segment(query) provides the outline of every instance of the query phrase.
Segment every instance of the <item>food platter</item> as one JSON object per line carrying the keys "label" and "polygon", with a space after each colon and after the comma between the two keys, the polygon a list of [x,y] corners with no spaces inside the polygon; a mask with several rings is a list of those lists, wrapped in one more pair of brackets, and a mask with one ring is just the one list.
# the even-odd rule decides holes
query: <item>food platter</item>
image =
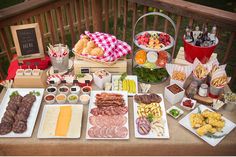
{"label": "food platter", "polygon": [[[141,102],[137,104],[137,100],[135,96],[134,96],[133,100],[134,118],[135,137],[138,138],[154,138],[152,139],[159,138],[167,139],[170,137],[169,134],[168,124],[167,121],[165,108],[164,101],[162,94],[154,94],[157,95],[159,100],[157,100],[159,103],[156,102],[156,100],[152,100],[154,101],[147,104],[148,103],[143,103],[141,99],[140,98]],[[147,124],[151,126],[148,127],[149,132],[144,134],[142,132],[142,134],[138,131],[138,127],[139,127],[144,123],[149,123]],[[158,112],[153,111],[154,107],[156,109],[154,110],[159,110],[160,114],[158,113],[158,117],[156,120],[154,115],[153,117],[154,117],[151,123],[150,121],[149,118],[150,117],[149,114],[145,113],[146,112],[145,109],[148,110],[147,112],[151,111],[152,114]],[[160,131],[161,131],[161,133],[159,132],[157,133],[154,128],[154,127],[156,124],[158,128],[159,126],[161,130],[157,130]],[[154,98],[149,97],[151,98],[145,98],[143,99],[149,100]],[[145,94],[139,94],[136,96],[142,96]],[[152,104],[155,103],[154,105],[150,105],[151,104]],[[148,122],[144,122],[147,120],[148,120]],[[148,105],[151,107],[147,107]],[[148,94],[149,96],[151,95],[149,94]],[[142,122],[139,121],[142,120]],[[142,108],[140,107],[143,106]]]}
{"label": "food platter", "polygon": [[159,84],[164,82],[169,78],[169,74],[167,72],[165,68],[155,69],[151,70],[153,69],[149,69],[147,68],[141,67],[138,65],[137,65],[133,67],[133,74],[136,75],[137,75],[138,81],[138,82],[142,83],[155,84]]}
{"label": "food platter", "polygon": [[[81,134],[82,120],[83,109],[83,105],[63,104],[58,104],[56,105],[45,105],[43,111],[42,116],[39,127],[38,131],[37,138],[80,138]],[[71,107],[72,111],[68,129],[66,135],[64,136],[57,136],[56,133],[57,126],[60,113],[60,107],[63,107],[61,106],[67,107]]]}
{"label": "food platter", "polygon": [[44,91],[44,89],[42,88],[9,88],[6,92],[5,96],[4,97],[0,106],[0,118],[2,121],[2,116],[3,118],[5,112],[8,105],[9,99],[10,101],[10,96],[12,93],[17,91],[20,94],[18,95],[24,96],[29,93],[34,91],[40,94],[36,96],[35,95],[36,99],[33,104],[31,108],[30,113],[27,120],[27,128],[25,132],[21,133],[15,133],[12,131],[9,133],[4,135],[0,135],[0,137],[31,137],[33,132],[34,127],[37,117],[40,107]]}
{"label": "food platter", "polygon": [[198,135],[196,129],[192,128],[191,124],[190,119],[191,114],[195,114],[200,112],[198,111],[210,110],[208,111],[215,112],[213,111],[207,107],[203,105],[199,105],[199,106],[183,118],[179,121],[179,123],[191,132],[199,137],[206,142],[212,146],[215,146],[220,143],[227,134],[228,134],[235,128],[236,124],[234,123],[222,116],[222,118],[225,124],[221,131],[219,132],[214,133],[212,136],[203,135],[203,136]]}
{"label": "food platter", "polygon": [[[128,95],[128,96],[132,96],[138,93],[138,83],[137,76],[135,75],[127,75],[124,80],[119,82],[118,84],[115,83],[117,79],[117,81],[120,79],[121,75],[112,75],[112,91],[121,91],[125,91],[128,90]],[[125,90],[124,89],[122,86],[123,86],[124,82],[125,81],[128,81],[126,80],[131,81],[127,83],[127,82],[124,84],[127,84],[128,87],[125,89]],[[130,85],[129,84],[131,84],[133,83],[132,87],[133,89],[134,90],[130,90],[130,89]],[[117,88],[119,88],[120,88],[119,85],[120,84],[121,88],[121,89],[116,90],[118,89]],[[118,87],[116,88],[116,86],[118,86]],[[132,81],[132,83],[130,82]],[[129,88],[129,89],[127,89],[128,88]]]}
{"label": "food platter", "polygon": [[172,38],[169,34],[165,33],[164,34],[168,35],[170,39],[170,43],[167,45],[161,48],[156,49],[147,47],[148,46],[143,45],[138,43],[137,37],[146,34],[144,33],[155,34],[160,34],[164,32],[156,31],[143,31],[145,32],[141,32],[137,34],[134,38],[134,41],[133,41],[135,45],[142,49],[149,51],[161,51],[169,49],[172,47],[173,47],[174,43],[174,41],[173,36]]}
{"label": "food platter", "polygon": [[[122,139],[124,140],[129,139],[129,135],[128,114],[128,99],[127,92],[121,91],[92,91],[91,94],[91,98],[88,111],[87,129],[86,132],[86,139],[104,139],[108,140],[113,139]],[[108,98],[112,100],[116,99],[116,103],[114,100],[111,104],[118,104],[123,103],[123,105],[121,106],[114,106],[112,105],[108,107],[102,106],[102,113],[101,110],[100,105],[107,104],[109,103],[104,103],[102,104],[98,101],[105,101],[109,99],[102,99],[104,98]]]}

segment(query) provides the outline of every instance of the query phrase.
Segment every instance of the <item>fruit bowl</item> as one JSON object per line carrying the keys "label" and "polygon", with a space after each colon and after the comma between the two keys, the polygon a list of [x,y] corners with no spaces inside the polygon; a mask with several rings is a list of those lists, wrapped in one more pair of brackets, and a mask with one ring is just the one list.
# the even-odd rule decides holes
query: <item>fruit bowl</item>
{"label": "fruit bowl", "polygon": [[174,41],[173,37],[172,37],[168,34],[163,32],[157,31],[143,31],[145,32],[141,32],[134,36],[133,43],[134,41],[135,45],[142,49],[149,51],[161,51],[169,49],[174,46]]}

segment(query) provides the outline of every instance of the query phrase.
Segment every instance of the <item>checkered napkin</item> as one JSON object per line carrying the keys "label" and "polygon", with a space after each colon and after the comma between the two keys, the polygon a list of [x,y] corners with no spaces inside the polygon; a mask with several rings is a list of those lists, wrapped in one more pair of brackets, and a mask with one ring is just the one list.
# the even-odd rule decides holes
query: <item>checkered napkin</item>
{"label": "checkered napkin", "polygon": [[116,60],[128,54],[129,53],[131,53],[131,47],[125,42],[118,40],[116,37],[109,34],[99,32],[91,33],[87,31],[85,31],[85,34],[92,40],[93,40],[96,45],[98,45],[98,47],[102,48],[104,52],[104,56],[103,57],[99,57],[87,55],[88,57],[98,59],[102,61],[111,62]]}

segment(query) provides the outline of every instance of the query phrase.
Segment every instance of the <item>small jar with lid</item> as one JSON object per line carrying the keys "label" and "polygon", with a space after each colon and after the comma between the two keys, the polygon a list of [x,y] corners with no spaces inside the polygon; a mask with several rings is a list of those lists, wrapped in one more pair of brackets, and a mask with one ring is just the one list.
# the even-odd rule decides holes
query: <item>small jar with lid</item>
{"label": "small jar with lid", "polygon": [[207,97],[208,95],[208,85],[206,84],[201,84],[201,85],[199,89],[198,94],[203,97]]}
{"label": "small jar with lid", "polygon": [[195,81],[191,82],[191,83],[187,89],[186,92],[186,96],[189,98],[193,98],[196,93],[197,95],[198,87],[198,83]]}

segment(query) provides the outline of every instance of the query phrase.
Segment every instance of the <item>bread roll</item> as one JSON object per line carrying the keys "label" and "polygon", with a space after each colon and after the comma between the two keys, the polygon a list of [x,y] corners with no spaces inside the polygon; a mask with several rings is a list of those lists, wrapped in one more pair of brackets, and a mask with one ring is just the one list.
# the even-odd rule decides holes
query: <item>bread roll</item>
{"label": "bread roll", "polygon": [[97,47],[93,49],[92,49],[90,53],[90,55],[95,56],[96,56],[100,57],[104,55],[104,53],[102,49],[98,47]]}

